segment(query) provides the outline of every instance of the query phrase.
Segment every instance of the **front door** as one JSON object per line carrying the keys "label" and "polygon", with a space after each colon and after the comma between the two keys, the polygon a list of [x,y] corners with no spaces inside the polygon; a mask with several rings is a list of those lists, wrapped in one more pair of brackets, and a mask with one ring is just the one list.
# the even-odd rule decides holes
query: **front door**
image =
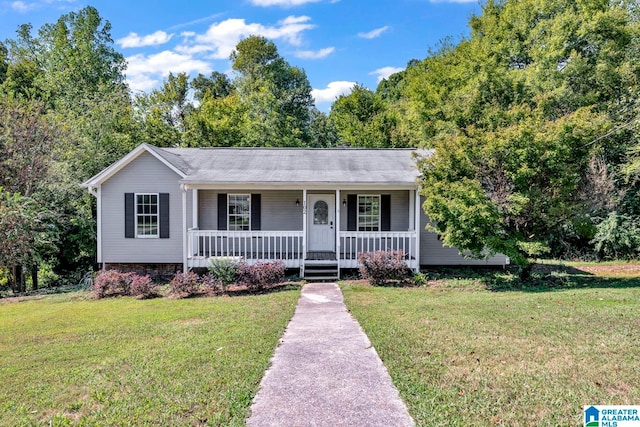
{"label": "front door", "polygon": [[308,210],[307,214],[308,222],[308,251],[335,251],[335,194],[310,194],[308,197]]}

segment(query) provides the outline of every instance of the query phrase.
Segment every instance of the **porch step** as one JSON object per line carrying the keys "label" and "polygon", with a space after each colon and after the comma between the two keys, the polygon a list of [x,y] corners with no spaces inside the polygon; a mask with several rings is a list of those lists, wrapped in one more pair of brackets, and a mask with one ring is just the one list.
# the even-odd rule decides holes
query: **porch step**
{"label": "porch step", "polygon": [[329,268],[325,269],[313,268],[314,269],[308,268],[310,269],[305,269],[305,275],[309,275],[324,273],[329,274],[329,273],[333,274],[337,276],[338,272],[337,268]]}
{"label": "porch step", "polygon": [[337,261],[327,260],[305,260],[304,280],[337,280],[339,277]]}

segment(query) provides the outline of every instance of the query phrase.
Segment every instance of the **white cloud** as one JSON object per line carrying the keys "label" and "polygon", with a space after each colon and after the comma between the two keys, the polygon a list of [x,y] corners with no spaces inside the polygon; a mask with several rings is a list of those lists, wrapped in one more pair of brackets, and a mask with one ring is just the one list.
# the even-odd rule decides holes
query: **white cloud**
{"label": "white cloud", "polygon": [[139,47],[159,45],[164,44],[171,40],[174,34],[169,34],[163,31],[157,31],[149,35],[141,36],[134,32],[129,33],[127,36],[116,41],[122,48],[134,48]]}
{"label": "white cloud", "polygon": [[329,83],[325,89],[312,89],[311,94],[315,100],[316,104],[322,103],[331,102],[335,101],[340,95],[345,95],[351,92],[356,83],[347,81],[335,81]]}
{"label": "white cloud", "polygon": [[383,33],[389,29],[389,26],[385,26],[370,31],[368,32],[362,32],[358,33],[358,37],[368,39],[373,39],[378,37]]}
{"label": "white cloud", "polygon": [[383,80],[396,73],[404,70],[404,68],[394,67],[386,66],[388,67],[383,67],[375,70],[369,73],[369,75],[376,75],[377,77],[377,81],[379,82]]}
{"label": "white cloud", "polygon": [[[27,2],[20,0],[15,1],[2,3],[4,4],[8,4],[10,8],[19,13],[26,13],[35,10],[44,8],[48,5],[54,5],[57,10],[65,10],[69,7],[64,4],[70,4],[75,2],[77,0],[43,0],[37,1]],[[55,6],[60,4],[63,4],[63,6]]]}
{"label": "white cloud", "polygon": [[211,25],[205,33],[194,36],[192,40],[186,40],[184,44],[178,46],[176,50],[184,54],[211,52],[211,59],[227,59],[237,44],[242,38],[252,35],[260,35],[273,40],[282,39],[295,46],[299,46],[302,42],[301,34],[305,31],[315,27],[308,22],[312,19],[307,16],[290,16],[280,21],[274,26],[267,26],[257,23],[248,23],[243,19],[229,19]]}
{"label": "white cloud", "polygon": [[138,54],[127,58],[128,65],[127,70],[127,80],[132,90],[147,90],[157,85],[162,77],[167,77],[171,71],[174,74],[182,72],[189,73],[197,72],[205,74],[212,71],[211,65],[206,62],[192,58],[190,55],[184,55],[169,51],[164,51],[157,54],[146,56],[142,54]]}
{"label": "white cloud", "polygon": [[138,74],[140,75],[127,76],[127,82],[130,88],[134,92],[140,92],[138,91],[146,92],[150,90],[159,86],[161,82],[161,78],[152,78],[151,76],[144,74]]}
{"label": "white cloud", "polygon": [[37,8],[37,4],[35,3],[26,3],[22,1],[18,0],[11,3],[10,5],[12,9],[20,13],[24,13],[28,12]]}
{"label": "white cloud", "polygon": [[250,0],[251,4],[255,6],[268,7],[272,6],[289,7],[299,6],[304,4],[317,2],[322,0]]}
{"label": "white cloud", "polygon": [[320,59],[324,58],[329,55],[335,51],[335,47],[328,47],[316,51],[306,50],[297,51],[294,53],[296,57],[303,59]]}

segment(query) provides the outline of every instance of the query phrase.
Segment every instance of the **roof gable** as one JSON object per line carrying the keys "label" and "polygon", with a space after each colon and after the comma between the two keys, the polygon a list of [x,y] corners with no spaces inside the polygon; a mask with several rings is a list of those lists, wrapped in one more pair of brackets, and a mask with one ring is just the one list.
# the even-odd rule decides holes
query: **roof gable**
{"label": "roof gable", "polygon": [[170,154],[163,155],[158,152],[159,148],[143,143],[130,152],[125,156],[102,171],[81,184],[82,187],[94,188],[106,181],[142,154],[146,152],[152,155],[182,178],[187,177],[188,167],[185,162],[180,162],[179,159],[171,158]]}

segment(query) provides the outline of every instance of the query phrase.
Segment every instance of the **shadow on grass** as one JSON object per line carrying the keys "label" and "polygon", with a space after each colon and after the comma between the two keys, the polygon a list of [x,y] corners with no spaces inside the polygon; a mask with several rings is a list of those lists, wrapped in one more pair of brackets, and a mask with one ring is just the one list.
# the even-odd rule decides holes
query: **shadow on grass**
{"label": "shadow on grass", "polygon": [[536,264],[532,270],[531,279],[525,282],[521,281],[517,267],[511,266],[506,269],[470,268],[452,268],[438,267],[425,270],[428,275],[430,281],[448,280],[473,281],[481,284],[488,290],[496,292],[516,291],[533,292],[544,292],[558,290],[597,288],[623,288],[640,287],[640,277],[619,277],[594,274],[571,266],[544,264]]}

